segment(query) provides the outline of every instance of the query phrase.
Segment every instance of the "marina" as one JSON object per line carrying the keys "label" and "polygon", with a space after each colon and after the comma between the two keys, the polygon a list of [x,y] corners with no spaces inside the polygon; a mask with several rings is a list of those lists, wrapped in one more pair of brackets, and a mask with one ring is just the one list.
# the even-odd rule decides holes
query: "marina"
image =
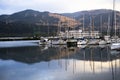
{"label": "marina", "polygon": [[5,0],[0,0],[0,58],[0,80],[120,80],[120,22],[120,0],[109,0],[109,2],[106,0],[92,0],[91,2],[88,0]]}

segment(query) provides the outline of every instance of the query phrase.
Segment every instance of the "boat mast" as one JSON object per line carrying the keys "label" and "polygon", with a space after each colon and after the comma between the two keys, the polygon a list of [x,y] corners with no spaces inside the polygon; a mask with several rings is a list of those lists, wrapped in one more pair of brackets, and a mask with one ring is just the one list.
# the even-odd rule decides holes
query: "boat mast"
{"label": "boat mast", "polygon": [[82,30],[82,39],[84,36],[84,15],[83,13],[83,18],[82,25],[83,23]]}
{"label": "boat mast", "polygon": [[100,27],[101,32],[101,36],[103,36],[103,35],[102,31],[103,33],[102,28],[102,14],[100,17],[100,23],[101,29]]}
{"label": "boat mast", "polygon": [[83,16],[83,32],[84,30],[84,21],[85,17],[84,19],[84,13]]}
{"label": "boat mast", "polygon": [[58,36],[60,37],[60,26],[61,16],[57,16],[59,17],[58,25],[56,26],[58,26],[57,35]]}
{"label": "boat mast", "polygon": [[60,16],[60,20],[58,24],[59,24],[58,28],[59,26],[59,37],[61,40],[62,35],[61,37],[61,29],[62,25],[61,27],[62,23],[62,16]]}
{"label": "boat mast", "polygon": [[115,37],[116,35],[116,16],[115,5],[115,0],[113,0],[113,5],[114,17],[114,21],[115,33]]}
{"label": "boat mast", "polygon": [[94,39],[94,16],[92,16],[92,36]]}
{"label": "boat mast", "polygon": [[45,25],[47,26],[47,37],[51,36],[48,34],[50,34],[49,29],[49,25],[50,25],[48,21],[48,19]]}
{"label": "boat mast", "polygon": [[109,34],[110,32],[110,14],[108,17],[108,26],[107,31],[107,35],[111,35]]}
{"label": "boat mast", "polygon": [[75,16],[73,16],[73,23],[72,24],[75,31],[76,32],[74,36],[76,38],[78,38],[76,28],[75,30],[76,25],[75,20]]}
{"label": "boat mast", "polygon": [[90,15],[90,36],[92,39],[92,17]]}

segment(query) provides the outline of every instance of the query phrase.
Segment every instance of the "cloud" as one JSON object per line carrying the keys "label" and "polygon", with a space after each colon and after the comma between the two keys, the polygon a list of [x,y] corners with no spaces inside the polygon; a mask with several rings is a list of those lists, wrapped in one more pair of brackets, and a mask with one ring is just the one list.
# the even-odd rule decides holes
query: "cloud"
{"label": "cloud", "polygon": [[[23,10],[28,9],[32,9],[40,11],[48,11],[57,13],[70,12],[74,12],[84,10],[99,9],[104,8],[108,9],[112,9],[112,6],[113,0],[91,0],[93,1],[87,0],[0,0],[0,12],[1,12],[0,14],[4,14],[8,13],[6,14],[12,13]],[[120,10],[119,4],[120,6],[120,1],[116,0],[117,4],[116,9],[119,10]]]}

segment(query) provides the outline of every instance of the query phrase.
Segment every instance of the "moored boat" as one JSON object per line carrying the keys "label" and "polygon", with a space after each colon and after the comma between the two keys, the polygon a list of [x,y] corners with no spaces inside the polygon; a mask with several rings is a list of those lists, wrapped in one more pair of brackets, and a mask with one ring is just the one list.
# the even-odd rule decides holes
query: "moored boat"
{"label": "moored boat", "polygon": [[46,45],[51,44],[51,40],[50,40],[46,38],[41,38],[41,40],[39,42],[40,45]]}
{"label": "moored boat", "polygon": [[101,40],[97,43],[100,45],[104,45],[108,43],[104,40]]}
{"label": "moored boat", "polygon": [[54,45],[66,45],[68,43],[64,40],[60,39],[58,40],[52,40],[51,44]]}
{"label": "moored boat", "polygon": [[88,41],[88,45],[98,45],[99,40],[93,39],[92,39]]}
{"label": "moored boat", "polygon": [[112,43],[111,46],[111,50],[120,50],[120,43]]}
{"label": "moored boat", "polygon": [[67,42],[67,46],[69,47],[76,46],[77,48],[77,40],[73,39],[68,39]]}
{"label": "moored boat", "polygon": [[78,40],[77,43],[77,45],[85,45],[89,42],[86,40]]}

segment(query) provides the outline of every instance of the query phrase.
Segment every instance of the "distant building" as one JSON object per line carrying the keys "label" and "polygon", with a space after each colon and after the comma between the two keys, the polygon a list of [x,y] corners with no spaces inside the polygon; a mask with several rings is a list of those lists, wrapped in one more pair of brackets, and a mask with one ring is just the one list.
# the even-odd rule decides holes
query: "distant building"
{"label": "distant building", "polygon": [[69,30],[71,31],[60,32],[60,35],[58,36],[69,38],[73,38],[71,37],[78,38],[100,38],[100,34],[99,31],[90,31],[92,32],[88,31],[76,30]]}

